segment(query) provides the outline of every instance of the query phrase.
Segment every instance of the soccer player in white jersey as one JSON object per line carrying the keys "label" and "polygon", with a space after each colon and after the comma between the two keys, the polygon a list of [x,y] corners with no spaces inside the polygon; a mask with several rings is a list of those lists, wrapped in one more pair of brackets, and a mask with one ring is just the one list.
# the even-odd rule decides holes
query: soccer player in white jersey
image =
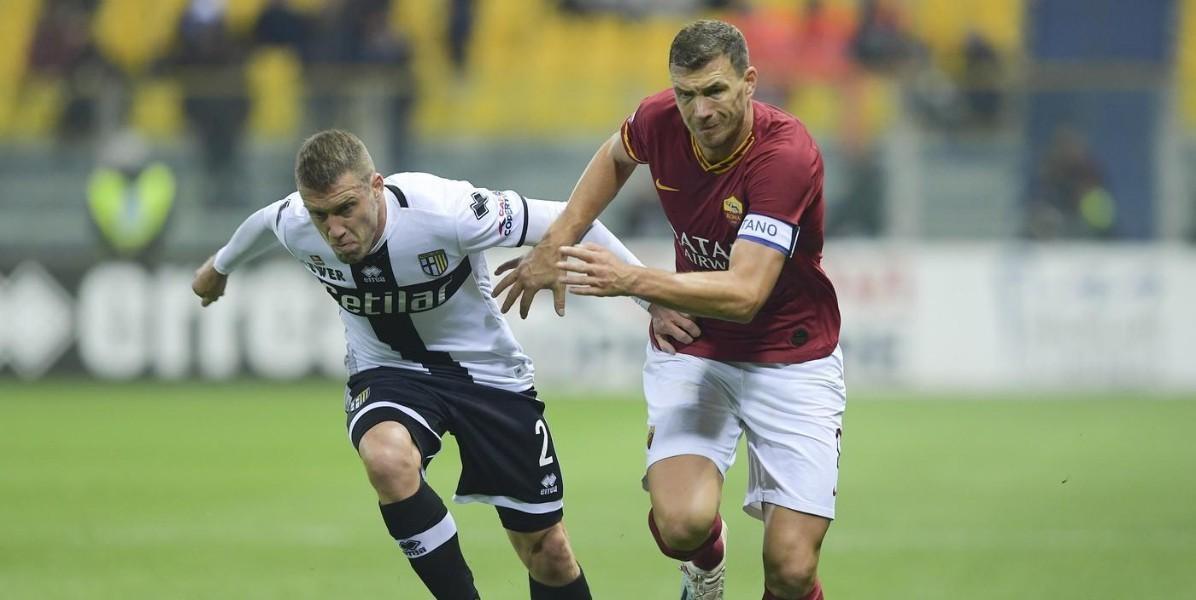
{"label": "soccer player in white jersey", "polygon": [[[423,173],[378,174],[364,144],[353,134],[329,129],[305,140],[295,161],[298,191],[252,214],[225,245],[197,271],[192,288],[206,306],[223,295],[228,273],[278,241],[317,278],[339,306],[347,337],[346,423],[350,440],[357,449],[376,493],[385,525],[425,585],[438,600],[472,600],[480,597],[459,545],[455,523],[442,500],[423,479],[423,470],[440,448],[443,433],[453,432],[460,449],[462,470],[454,500],[493,504],[517,554],[528,570],[531,599],[590,599],[588,584],[574,556],[562,522],[564,481],[547,422],[533,386],[533,368],[491,297],[487,267],[481,252],[490,247],[535,244],[565,205],[525,198],[512,191],[497,192]],[[649,307],[654,319],[674,322],[671,334],[681,341],[692,341],[693,324],[668,308]],[[635,264],[639,261],[598,222],[585,237]]]}

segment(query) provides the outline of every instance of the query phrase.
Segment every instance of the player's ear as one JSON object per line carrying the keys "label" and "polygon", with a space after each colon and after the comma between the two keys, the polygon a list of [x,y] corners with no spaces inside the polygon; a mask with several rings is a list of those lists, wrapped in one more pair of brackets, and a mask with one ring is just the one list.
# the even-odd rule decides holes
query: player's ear
{"label": "player's ear", "polygon": [[749,98],[753,97],[757,86],[758,72],[754,66],[748,66],[744,73],[745,89],[745,95]]}
{"label": "player's ear", "polygon": [[372,190],[376,193],[381,194],[384,187],[384,179],[382,175],[378,172],[374,172],[370,178],[370,186]]}

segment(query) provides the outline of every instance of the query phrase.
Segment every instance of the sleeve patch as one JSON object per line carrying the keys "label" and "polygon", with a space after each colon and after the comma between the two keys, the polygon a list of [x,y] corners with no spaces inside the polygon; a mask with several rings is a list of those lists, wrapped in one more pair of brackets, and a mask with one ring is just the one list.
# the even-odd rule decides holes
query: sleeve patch
{"label": "sleeve patch", "polygon": [[799,228],[795,226],[775,218],[757,214],[748,214],[744,219],[739,230],[738,237],[748,239],[774,248],[788,256],[792,256],[796,245]]}
{"label": "sleeve patch", "polygon": [[514,226],[514,214],[507,194],[503,193],[496,193],[498,210],[496,217],[498,233],[504,238],[509,237],[513,230]]}
{"label": "sleeve patch", "polygon": [[483,193],[479,191],[476,191],[471,194],[472,201],[470,207],[475,217],[475,219],[480,220],[489,213],[488,200],[487,196]]}

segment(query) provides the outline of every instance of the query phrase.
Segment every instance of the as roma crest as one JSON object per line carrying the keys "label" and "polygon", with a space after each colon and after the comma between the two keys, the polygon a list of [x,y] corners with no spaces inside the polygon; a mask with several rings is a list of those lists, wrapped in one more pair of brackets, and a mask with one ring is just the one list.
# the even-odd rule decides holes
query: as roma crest
{"label": "as roma crest", "polygon": [[742,221],[744,208],[743,203],[733,195],[723,200],[722,205],[722,210],[726,219],[734,225],[738,225]]}

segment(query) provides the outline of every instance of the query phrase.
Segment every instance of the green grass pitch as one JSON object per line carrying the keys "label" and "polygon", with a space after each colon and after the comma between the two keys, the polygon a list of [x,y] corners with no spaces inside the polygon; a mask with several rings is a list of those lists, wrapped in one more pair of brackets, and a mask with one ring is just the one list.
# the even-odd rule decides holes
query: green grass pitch
{"label": "green grass pitch", "polygon": [[[0,597],[9,599],[248,598],[427,598],[382,526],[373,496],[343,431],[342,390],[338,382],[193,384],[102,384],[83,381],[32,384],[0,379]],[[1196,598],[1196,397],[1143,397],[1127,394],[963,398],[860,394],[849,399],[837,520],[824,547],[821,573],[829,599],[853,599]],[[566,522],[597,599],[676,599],[678,582],[674,564],[658,554],[645,528],[647,497],[639,488],[644,440],[643,408],[636,398],[560,398],[548,392],[549,416],[567,477]],[[491,509],[480,505],[452,506],[467,554],[486,600],[526,599],[526,579]],[[727,481],[724,508],[730,527],[729,600],[755,600],[761,596],[760,525],[739,511],[745,480],[742,457]],[[433,486],[450,495],[458,471],[455,449],[451,443],[429,470]]]}

